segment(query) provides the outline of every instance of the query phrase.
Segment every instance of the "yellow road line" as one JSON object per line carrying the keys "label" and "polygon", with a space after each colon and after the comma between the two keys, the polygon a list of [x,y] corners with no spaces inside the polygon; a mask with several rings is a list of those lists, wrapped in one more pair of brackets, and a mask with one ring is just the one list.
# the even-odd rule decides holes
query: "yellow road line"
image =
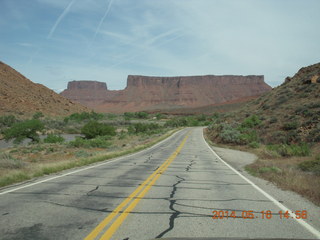
{"label": "yellow road line", "polygon": [[[116,220],[104,234],[101,239],[109,239],[122,223],[127,216],[134,208],[155,182],[167,168],[180,152],[188,137],[187,135],[182,142],[172,155],[155,171],[151,175],[133,192],[120,204],[119,204],[115,210],[111,213],[84,239],[87,240],[91,240],[95,239],[110,222],[114,218],[118,215],[123,208],[132,200],[131,204],[127,208]],[[137,198],[134,197],[138,194]]]}

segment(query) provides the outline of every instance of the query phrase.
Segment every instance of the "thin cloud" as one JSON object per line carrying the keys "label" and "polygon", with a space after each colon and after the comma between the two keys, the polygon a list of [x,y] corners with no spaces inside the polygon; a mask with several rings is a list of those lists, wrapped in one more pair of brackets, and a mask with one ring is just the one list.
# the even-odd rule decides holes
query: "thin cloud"
{"label": "thin cloud", "polygon": [[51,38],[55,31],[57,27],[63,19],[68,13],[70,10],[70,9],[75,2],[77,0],[71,0],[67,7],[64,10],[61,15],[60,15],[51,29],[47,37],[49,39]]}
{"label": "thin cloud", "polygon": [[[108,67],[107,69],[111,69],[117,66],[122,65],[122,64],[130,61],[138,57],[143,55],[147,52],[149,45],[146,45],[145,47],[145,51],[141,51],[140,53],[130,56],[129,56],[125,59]],[[168,44],[168,43],[178,39],[184,36],[186,34],[182,34],[178,35],[166,40],[159,44],[154,46],[152,49],[152,50],[156,49],[161,46]]]}
{"label": "thin cloud", "polygon": [[101,27],[105,19],[110,11],[112,5],[114,0],[110,0],[107,8],[103,16],[100,21],[98,26],[95,32],[93,39],[93,41],[100,30]]}

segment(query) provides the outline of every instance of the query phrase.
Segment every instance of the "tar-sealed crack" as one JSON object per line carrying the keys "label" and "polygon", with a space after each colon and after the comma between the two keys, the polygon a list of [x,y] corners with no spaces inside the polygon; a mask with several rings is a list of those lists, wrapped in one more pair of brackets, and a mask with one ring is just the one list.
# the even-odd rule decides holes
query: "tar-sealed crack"
{"label": "tar-sealed crack", "polygon": [[99,186],[98,184],[94,189],[89,191],[88,193],[87,191],[87,196],[89,196],[89,194],[97,190],[98,190]]}
{"label": "tar-sealed crack", "polygon": [[191,168],[194,163],[195,165],[195,161],[193,159],[188,166],[187,166],[185,170],[188,172]]}
{"label": "tar-sealed crack", "polygon": [[157,236],[156,237],[156,238],[160,238],[163,237],[163,236],[174,228],[174,224],[175,220],[181,213],[181,212],[175,209],[176,200],[171,199],[174,197],[174,196],[178,188],[177,185],[184,181],[185,181],[185,179],[176,175],[176,176],[178,179],[178,181],[174,184],[172,186],[172,190],[169,199],[167,199],[170,203],[169,209],[173,211],[169,219],[169,227]]}

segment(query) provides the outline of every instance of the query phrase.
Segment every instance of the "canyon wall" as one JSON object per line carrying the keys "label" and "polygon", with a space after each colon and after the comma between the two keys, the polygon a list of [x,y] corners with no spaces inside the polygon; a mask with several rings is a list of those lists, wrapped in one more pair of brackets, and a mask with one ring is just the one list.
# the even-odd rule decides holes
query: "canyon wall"
{"label": "canyon wall", "polygon": [[127,81],[127,86],[124,90],[114,91],[108,90],[105,83],[93,81],[73,81],[68,84],[68,89],[60,93],[65,97],[79,102],[100,112],[115,112],[119,113],[129,111],[141,111],[146,110],[150,111],[171,109],[184,108],[192,108],[227,102],[234,101],[250,97],[259,96],[264,93],[271,90],[271,87],[265,83],[262,75],[255,75],[243,76],[229,75],[217,76],[213,75],[199,76],[165,77],[153,77],[133,75],[129,75]]}

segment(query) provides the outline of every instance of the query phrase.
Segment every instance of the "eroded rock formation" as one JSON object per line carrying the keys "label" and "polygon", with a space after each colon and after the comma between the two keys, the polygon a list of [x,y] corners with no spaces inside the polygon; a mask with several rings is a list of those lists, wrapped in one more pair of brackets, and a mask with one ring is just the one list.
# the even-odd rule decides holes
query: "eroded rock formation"
{"label": "eroded rock formation", "polygon": [[127,86],[124,90],[114,91],[108,90],[105,83],[93,81],[73,81],[68,84],[68,89],[60,93],[66,97],[102,112],[120,112],[150,110],[148,111],[182,108],[191,108],[223,103],[254,96],[258,96],[266,92],[271,90],[271,87],[264,82],[264,77],[255,75],[245,76],[226,75],[222,76],[207,75],[203,76],[169,77],[149,77],[145,76],[129,75],[127,81]]}

